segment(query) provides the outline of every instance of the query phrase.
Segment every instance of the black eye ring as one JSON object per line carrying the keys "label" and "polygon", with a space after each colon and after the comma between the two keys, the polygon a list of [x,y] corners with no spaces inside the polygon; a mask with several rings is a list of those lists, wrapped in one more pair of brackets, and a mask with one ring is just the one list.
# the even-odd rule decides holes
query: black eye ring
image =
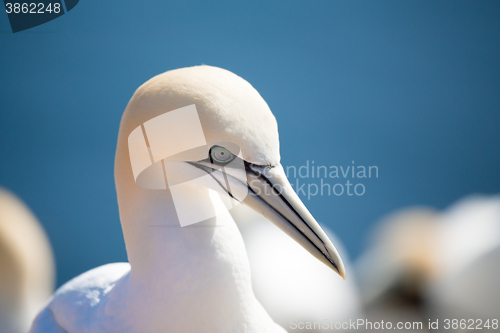
{"label": "black eye ring", "polygon": [[233,154],[227,149],[223,147],[219,146],[213,146],[210,150],[210,159],[213,164],[224,165],[225,165],[233,161],[236,156]]}

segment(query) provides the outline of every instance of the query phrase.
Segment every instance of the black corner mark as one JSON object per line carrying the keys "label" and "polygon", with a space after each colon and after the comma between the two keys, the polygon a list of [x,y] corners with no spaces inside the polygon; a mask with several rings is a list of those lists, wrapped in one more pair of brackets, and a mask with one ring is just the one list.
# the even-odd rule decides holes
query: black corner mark
{"label": "black corner mark", "polygon": [[62,0],[64,1],[66,6],[66,10],[69,12],[72,9],[78,4],[79,0]]}
{"label": "black corner mark", "polygon": [[66,6],[66,10],[69,11],[75,7],[79,0],[4,0],[5,10],[8,16],[13,33],[25,30],[48,22],[65,14],[64,7],[62,1],[64,1]]}

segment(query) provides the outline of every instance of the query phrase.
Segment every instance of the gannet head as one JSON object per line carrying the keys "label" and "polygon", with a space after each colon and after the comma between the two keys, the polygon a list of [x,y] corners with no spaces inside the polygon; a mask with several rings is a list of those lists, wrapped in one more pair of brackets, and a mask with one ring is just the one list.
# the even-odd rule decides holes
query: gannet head
{"label": "gannet head", "polygon": [[[226,70],[209,66],[198,66],[169,71],[150,79],[137,90],[128,105],[122,118],[115,168],[115,175],[119,189],[118,177],[128,177],[144,188],[157,189],[169,188],[174,193],[177,186],[187,183],[191,186],[207,187],[229,197],[228,208],[237,203],[246,204],[275,224],[314,256],[345,278],[344,265],[335,247],[293,190],[280,163],[277,123],[267,104],[256,90],[244,79]],[[125,152],[119,142],[124,140],[128,137],[129,153]],[[127,164],[127,172],[117,166]]]}

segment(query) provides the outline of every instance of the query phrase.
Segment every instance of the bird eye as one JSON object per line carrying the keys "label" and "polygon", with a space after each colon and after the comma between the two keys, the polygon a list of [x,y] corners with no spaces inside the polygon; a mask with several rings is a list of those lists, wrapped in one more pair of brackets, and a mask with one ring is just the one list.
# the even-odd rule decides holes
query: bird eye
{"label": "bird eye", "polygon": [[210,156],[213,162],[219,163],[222,164],[226,164],[232,161],[235,157],[230,151],[225,148],[218,146],[214,146],[210,151]]}

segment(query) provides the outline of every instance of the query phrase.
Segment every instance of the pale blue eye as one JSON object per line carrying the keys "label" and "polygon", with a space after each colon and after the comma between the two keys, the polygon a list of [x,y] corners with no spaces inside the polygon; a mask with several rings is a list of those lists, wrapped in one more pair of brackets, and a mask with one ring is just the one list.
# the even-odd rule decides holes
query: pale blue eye
{"label": "pale blue eye", "polygon": [[230,151],[225,148],[218,146],[213,146],[210,152],[211,159],[215,162],[219,163],[226,164],[232,161],[235,157]]}

